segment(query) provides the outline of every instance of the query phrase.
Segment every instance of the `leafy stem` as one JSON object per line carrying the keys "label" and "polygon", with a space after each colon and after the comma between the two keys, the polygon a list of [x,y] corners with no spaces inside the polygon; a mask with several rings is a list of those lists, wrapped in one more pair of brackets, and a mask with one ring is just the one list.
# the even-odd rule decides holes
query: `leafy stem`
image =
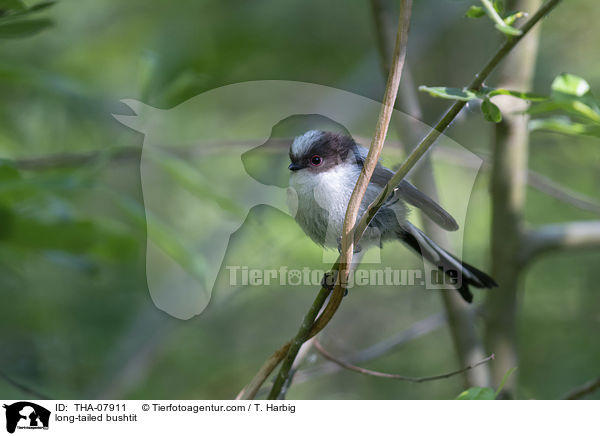
{"label": "leafy stem", "polygon": [[[414,149],[375,200],[367,209],[360,219],[353,232],[355,243],[359,240],[370,222],[384,202],[388,195],[402,180],[437,139],[448,127],[465,105],[467,101],[459,100],[454,103],[442,118]],[[312,337],[324,328],[332,318],[340,304],[343,293],[338,278],[338,283],[326,307],[306,335],[306,325],[303,323],[294,340],[288,342],[272,354],[247,386],[237,397],[244,399],[253,399],[260,387],[279,363],[286,357],[293,362],[295,354],[289,352],[295,340]],[[480,91],[484,81],[494,69],[535,25],[563,0],[547,0],[538,10],[521,28],[521,34],[505,41],[492,57],[476,75],[466,89]],[[322,297],[330,292],[323,287],[311,307],[310,312],[321,303]],[[270,398],[277,397],[278,393],[276,389],[271,391]],[[286,372],[284,368],[281,377],[285,382]],[[333,269],[340,268],[337,262]],[[277,383],[281,383],[279,375]]]}
{"label": "leafy stem", "polygon": [[487,13],[490,18],[496,23],[495,26],[497,29],[506,34],[512,36],[517,36],[522,34],[522,31],[513,27],[506,23],[504,19],[500,16],[498,12],[494,7],[490,0],[480,0]]}

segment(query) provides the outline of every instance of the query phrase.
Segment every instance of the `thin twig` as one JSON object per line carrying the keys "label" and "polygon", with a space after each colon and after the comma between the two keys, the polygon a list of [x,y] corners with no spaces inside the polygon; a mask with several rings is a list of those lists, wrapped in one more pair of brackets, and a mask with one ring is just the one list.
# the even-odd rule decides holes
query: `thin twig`
{"label": "thin twig", "polygon": [[[475,314],[458,294],[453,292],[441,292],[440,296],[448,316],[448,326],[457,356],[461,366],[467,366],[485,357],[485,351],[475,321]],[[412,118],[408,117],[409,125],[407,134],[397,122],[396,127],[400,138],[405,137],[411,143],[416,143],[420,138],[420,122],[423,118],[423,112],[420,105],[416,87],[410,73],[410,68],[405,67],[400,92],[400,98],[405,109]],[[389,51],[386,42],[390,40],[390,23],[386,18],[393,2],[382,0],[371,0],[372,9],[375,20],[375,29],[379,42],[379,49],[382,68],[386,71]],[[425,154],[421,160],[419,165],[412,173],[413,182],[426,194],[433,200],[439,202],[439,196],[432,163],[431,154]],[[421,211],[418,211],[425,233],[442,247],[446,249],[452,248],[447,234]],[[489,386],[491,382],[490,372],[488,366],[481,366],[477,370],[464,373],[464,386]],[[460,163],[471,160],[462,158],[457,159]]]}
{"label": "thin twig", "polygon": [[277,399],[279,396],[282,388],[286,381],[295,358],[303,343],[309,338],[310,330],[330,291],[324,288],[322,288],[318,295],[317,299],[313,303],[310,309],[305,316],[299,330],[297,335],[288,347],[287,357],[284,361],[270,393],[268,397],[270,399]]}
{"label": "thin twig", "polygon": [[[333,312],[329,312],[331,318],[341,302],[348,279],[349,266],[352,262],[354,242],[354,228],[357,216],[372,175],[378,163],[381,152],[383,148],[397,95],[405,59],[412,4],[412,0],[401,0],[400,15],[393,58],[380,113],[374,136],[362,169],[349,201],[342,230],[341,241],[341,253],[335,287],[331,295],[328,308],[333,308]],[[314,317],[308,325],[306,316],[288,352],[286,359],[281,367],[268,398],[273,399],[278,398],[283,385],[288,377],[290,369],[301,346],[309,337]]]}
{"label": "thin twig", "polygon": [[[445,325],[447,321],[445,312],[441,312],[418,321],[407,328],[393,335],[374,344],[343,357],[342,360],[356,364],[372,360],[383,356],[418,338],[426,335],[436,330]],[[325,362],[297,372],[295,384],[303,383],[313,378],[336,372],[342,368],[331,362]]]}
{"label": "thin twig", "polygon": [[527,181],[528,185],[550,196],[580,209],[600,214],[600,203],[595,199],[587,195],[580,193],[562,185],[555,181],[543,175],[532,170],[527,170]]}
{"label": "thin twig", "polygon": [[[289,351],[292,341],[288,341],[268,358],[250,382],[236,397],[236,399],[243,399],[241,400],[253,399],[264,382],[285,357]],[[320,291],[319,295],[321,295]]]}
{"label": "thin twig", "polygon": [[466,372],[495,358],[494,354],[487,357],[482,360],[468,366],[462,369],[439,375],[426,377],[410,377],[397,374],[387,373],[371,370],[350,364],[335,357],[324,348],[316,338],[313,345],[325,358],[337,364],[346,369],[362,374],[376,377],[392,379],[409,382],[418,383],[444,379]]}
{"label": "thin twig", "polygon": [[523,246],[519,260],[521,265],[525,265],[539,255],[550,251],[572,249],[595,248],[600,247],[600,221],[576,221],[563,223],[546,225],[525,232]]}
{"label": "thin twig", "polygon": [[373,173],[378,163],[382,151],[394,108],[405,60],[408,35],[412,4],[412,0],[406,0],[401,2],[399,22],[391,68],[389,73],[381,110],[375,132],[361,172],[348,204],[342,231],[341,250],[341,267],[337,286],[341,289],[346,283],[348,271],[347,265],[351,264],[354,244],[354,228],[363,199]]}
{"label": "thin twig", "polygon": [[[446,324],[446,315],[443,311],[418,321],[407,328],[399,332],[394,335],[372,345],[346,356],[343,356],[343,360],[356,364],[372,360],[385,355],[420,337],[436,330]],[[314,378],[334,373],[344,369],[333,362],[327,361],[320,364],[308,367],[307,369],[298,370],[294,377],[294,385],[302,384]],[[269,393],[263,387],[258,391],[257,395]],[[477,306],[471,308],[475,314]],[[304,345],[305,346],[311,342],[307,341]]]}
{"label": "thin twig", "polygon": [[[16,168],[27,171],[42,171],[66,168],[76,168],[101,162],[139,161],[141,152],[138,146],[124,146],[100,151],[69,153],[59,153],[23,159],[5,160],[12,163]],[[594,198],[562,185],[546,176],[532,170],[527,169],[527,182],[529,186],[563,202],[583,210],[589,211],[597,214],[600,213],[600,203]],[[223,147],[238,147],[242,148],[246,145],[256,143],[257,139],[242,139],[234,141],[230,140],[210,141],[196,143],[197,147],[190,148],[189,146],[169,147],[170,152],[174,150],[176,155],[186,159],[192,156],[221,152]],[[463,159],[461,153],[454,149],[450,150],[440,146],[437,150],[443,158],[455,164],[476,169],[480,167]],[[277,138],[272,138],[264,152],[279,153],[282,147],[289,147],[289,141]],[[481,170],[489,171],[491,166],[485,161],[487,157],[478,152],[478,156],[485,160]],[[397,147],[401,145],[398,141],[387,140],[388,146]],[[357,141],[364,141],[365,138],[355,137]],[[409,71],[404,71],[405,79]],[[414,117],[420,119],[416,114],[412,113]]]}
{"label": "thin twig", "polygon": [[298,372],[299,368],[302,364],[304,359],[308,356],[312,349],[313,345],[313,341],[317,339],[314,337],[305,342],[300,349],[299,353],[297,355],[293,365],[285,382],[277,399],[281,400],[285,399],[287,391],[294,381],[295,380],[295,376]]}
{"label": "thin twig", "polygon": [[46,400],[51,400],[51,398],[13,379],[4,372],[0,370],[0,378],[4,379],[7,383],[11,385],[17,389],[36,398]]}
{"label": "thin twig", "polygon": [[[525,174],[528,185],[537,190],[558,200],[571,205],[579,209],[589,211],[600,215],[600,203],[597,199],[567,187],[534,170],[526,169]],[[446,162],[476,170],[491,171],[491,155],[481,151],[473,152],[462,150],[448,148],[441,146],[435,149],[438,156]],[[484,161],[480,166],[479,162],[468,158],[475,154]],[[388,145],[394,145],[398,146],[397,142],[388,141]]]}
{"label": "thin twig", "polygon": [[[366,228],[383,203],[389,192],[394,189],[414,166],[425,152],[432,146],[435,141],[447,128],[464,106],[466,102],[456,101],[445,115],[407,158],[400,168],[394,175],[377,198],[368,208],[361,218],[354,232],[354,239],[355,243],[361,238]],[[531,29],[534,25],[550,12],[561,0],[548,0],[520,29],[524,32],[519,36],[510,39],[505,42],[476,76],[468,87],[475,89],[480,88],[484,81],[498,64]],[[251,400],[272,371],[288,353],[291,341],[284,345],[269,357],[247,387],[238,397]],[[312,327],[308,337],[312,337],[322,330],[329,322],[337,310],[341,301],[341,292],[334,292],[329,302]],[[325,290],[321,289],[319,295]]]}
{"label": "thin twig", "polygon": [[103,159],[110,161],[115,161],[131,159],[139,159],[141,152],[141,147],[129,146],[111,148],[107,150],[78,153],[58,153],[47,156],[35,157],[33,158],[19,159],[12,161],[17,168],[23,170],[41,171],[64,168],[79,167],[93,164]]}
{"label": "thin twig", "polygon": [[[596,199],[588,195],[576,191],[557,182],[542,174],[530,169],[526,169],[524,176],[529,186],[547,195],[567,204],[569,204],[579,209],[591,212],[596,214],[600,214],[600,202]],[[450,151],[445,149],[439,148],[438,150],[443,154],[445,159],[459,165],[476,169],[480,168],[465,159],[460,159],[460,153],[455,150]],[[490,163],[491,157],[478,153],[478,157],[484,160],[480,170],[484,171],[491,171],[491,165]]]}
{"label": "thin twig", "polygon": [[[354,240],[354,228],[357,216],[372,175],[378,163],[381,152],[383,148],[398,91],[405,59],[412,5],[412,0],[402,0],[400,6],[400,15],[392,63],[376,128],[368,153],[364,161],[363,167],[350,198],[343,225],[341,239],[341,253],[335,287],[331,295],[329,307],[334,308],[331,317],[341,302],[347,282],[349,273],[349,267],[352,263]],[[290,369],[301,345],[308,339],[314,317],[309,326],[304,321],[288,352],[287,358],[282,365],[268,398],[273,399],[277,398],[289,374]]]}
{"label": "thin twig", "polygon": [[600,377],[595,379],[587,382],[580,386],[576,387],[564,395],[562,399],[567,400],[576,400],[588,395],[599,389],[600,389]]}

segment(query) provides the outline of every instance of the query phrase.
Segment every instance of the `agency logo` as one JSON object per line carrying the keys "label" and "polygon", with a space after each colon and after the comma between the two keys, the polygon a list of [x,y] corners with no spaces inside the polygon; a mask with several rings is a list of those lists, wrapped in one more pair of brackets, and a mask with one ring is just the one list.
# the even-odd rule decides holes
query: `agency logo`
{"label": "agency logo", "polygon": [[48,429],[50,416],[51,412],[47,409],[35,403],[25,401],[21,401],[8,405],[4,405],[6,417],[6,429],[10,434],[14,433],[16,429]]}

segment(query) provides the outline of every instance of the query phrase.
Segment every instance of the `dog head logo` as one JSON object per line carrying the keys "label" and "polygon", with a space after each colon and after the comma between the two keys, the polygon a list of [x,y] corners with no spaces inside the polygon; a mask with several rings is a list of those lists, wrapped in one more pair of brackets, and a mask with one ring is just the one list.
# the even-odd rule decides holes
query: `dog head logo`
{"label": "dog head logo", "polygon": [[17,402],[10,405],[4,405],[6,417],[6,428],[9,433],[14,433],[17,428],[22,429],[47,429],[49,425],[50,411],[43,407],[31,402],[21,401],[23,402]]}
{"label": "dog head logo", "polygon": [[[135,114],[113,116],[121,123],[144,134],[144,142],[141,155],[141,176],[144,210],[136,212],[147,224],[146,272],[148,287],[153,301],[158,308],[179,319],[188,319],[202,312],[208,304],[232,235],[242,228],[250,210],[259,205],[269,205],[294,217],[294,192],[288,193],[289,164],[288,149],[294,137],[312,129],[331,130],[350,134],[366,147],[373,133],[381,106],[378,102],[338,89],[307,83],[284,81],[256,81],[230,85],[205,92],[171,109],[157,109],[134,100],[122,100]],[[470,192],[481,160],[447,138],[441,136],[440,141],[467,156],[475,164],[467,170],[461,168],[460,181],[452,180],[461,192]],[[396,110],[392,119],[400,132],[406,132],[407,143],[427,132],[428,126]],[[452,213],[459,221],[464,220],[468,198],[453,196]],[[259,245],[273,249],[286,250],[277,238],[266,233]],[[329,267],[337,257],[337,250],[325,250],[322,261]],[[379,262],[379,250],[374,248],[367,253],[362,262]],[[249,252],[247,265],[257,261],[256,250]],[[397,130],[390,129],[391,140]]]}

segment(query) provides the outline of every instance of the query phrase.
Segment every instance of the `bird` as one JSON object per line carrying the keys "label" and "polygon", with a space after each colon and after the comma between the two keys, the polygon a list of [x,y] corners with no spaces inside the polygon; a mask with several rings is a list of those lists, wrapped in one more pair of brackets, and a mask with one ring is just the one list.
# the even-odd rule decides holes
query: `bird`
{"label": "bird", "polygon": [[[364,165],[368,150],[359,144],[348,134],[318,130],[309,130],[293,139],[289,151],[290,163],[288,167],[290,171],[288,201],[295,212],[295,220],[306,234],[319,245],[328,248],[339,248],[346,210],[352,193]],[[460,228],[453,217],[438,204],[408,181],[404,180],[397,185],[368,225],[355,251],[362,251],[374,245],[389,241],[398,240],[435,267],[456,280],[456,289],[466,302],[473,302],[473,295],[469,287],[492,288],[498,286],[493,278],[471,265],[461,260],[441,247],[421,230],[409,221],[407,203],[419,209],[436,224],[448,231],[454,231]],[[360,217],[393,176],[394,172],[378,162],[367,188],[359,210]]]}

